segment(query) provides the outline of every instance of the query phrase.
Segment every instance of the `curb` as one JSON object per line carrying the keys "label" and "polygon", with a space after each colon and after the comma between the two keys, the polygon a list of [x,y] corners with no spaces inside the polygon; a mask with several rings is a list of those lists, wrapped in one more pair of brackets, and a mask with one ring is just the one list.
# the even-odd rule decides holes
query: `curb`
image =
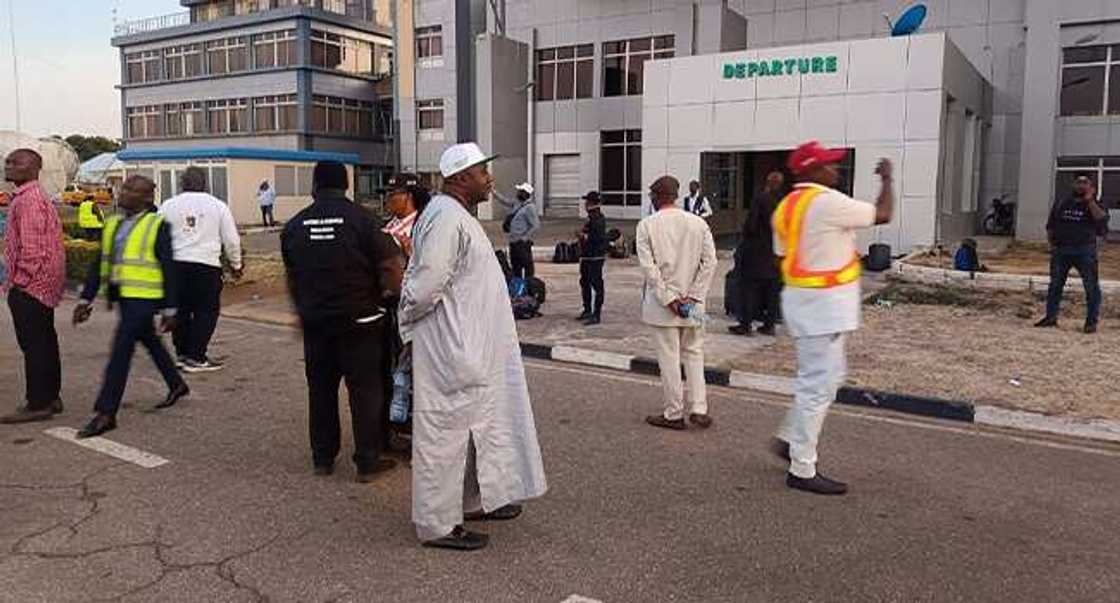
{"label": "curb", "polygon": [[[1011,410],[963,401],[948,400],[843,386],[837,393],[836,404],[881,409],[912,415],[980,425],[984,425],[1111,442],[1120,443],[1120,421],[1049,416],[1037,413]],[[648,376],[661,376],[657,360],[613,352],[583,349],[570,346],[521,343],[522,356],[529,358],[618,370]],[[788,396],[792,396],[794,391],[794,378],[717,368],[705,367],[705,380],[707,384]]]}

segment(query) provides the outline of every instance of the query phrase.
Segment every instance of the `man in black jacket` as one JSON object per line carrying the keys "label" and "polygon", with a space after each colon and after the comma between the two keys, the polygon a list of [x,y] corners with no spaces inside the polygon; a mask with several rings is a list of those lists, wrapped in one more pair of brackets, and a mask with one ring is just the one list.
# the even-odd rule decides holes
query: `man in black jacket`
{"label": "man in black jacket", "polygon": [[739,279],[742,295],[737,308],[739,324],[728,328],[732,334],[749,336],[753,334],[752,324],[756,317],[761,317],[763,324],[757,332],[773,336],[779,311],[780,277],[777,259],[773,251],[773,235],[771,220],[774,211],[783,198],[785,191],[785,180],[781,172],[775,171],[768,174],[764,189],[756,195],[748,211],[748,217],[744,225],[741,239],[735,253],[736,272]]}
{"label": "man in black jacket", "polygon": [[607,238],[606,220],[601,210],[601,202],[599,193],[593,190],[583,197],[587,212],[587,222],[580,233],[581,256],[580,261],[580,283],[583,306],[583,313],[577,318],[587,325],[596,325],[601,323],[601,313],[605,298],[605,286],[603,274],[609,242]]}
{"label": "man in black jacket", "polygon": [[344,164],[326,160],[315,165],[313,176],[313,203],[287,222],[281,237],[282,256],[286,268],[290,293],[301,321],[304,337],[305,371],[309,389],[309,422],[314,471],[318,475],[331,475],[340,446],[340,425],[338,411],[340,381],[345,378],[349,396],[355,449],[353,457],[359,482],[370,482],[377,473],[394,467],[392,460],[379,458],[387,443],[388,421],[386,373],[376,368],[383,366],[387,340],[392,336],[386,305],[399,294],[403,265],[397,245],[381,229],[379,222],[345,197],[350,181]]}
{"label": "man in black jacket", "polygon": [[1050,278],[1045,317],[1037,323],[1035,327],[1057,327],[1061,298],[1070,268],[1076,268],[1081,277],[1086,296],[1087,310],[1084,332],[1088,334],[1097,332],[1102,296],[1099,283],[1097,246],[1097,239],[1106,235],[1108,227],[1108,214],[1099,204],[1096,198],[1096,187],[1088,176],[1082,175],[1075,180],[1073,195],[1055,204],[1047,221],[1047,231],[1051,249]]}
{"label": "man in black jacket", "polygon": [[161,313],[160,332],[168,332],[174,328],[178,297],[178,280],[174,268],[170,228],[155,211],[154,200],[155,184],[146,177],[135,175],[124,181],[117,202],[126,215],[110,217],[103,230],[101,250],[90,266],[80,302],[73,311],[73,323],[77,325],[88,320],[92,312],[92,303],[100,291],[104,292],[110,304],[119,303],[120,319],[113,339],[111,355],[95,405],[96,414],[77,434],[78,439],[97,436],[116,428],[116,417],[127,382],[133,354],[137,341],[145,346],[169,388],[167,398],[155,408],[168,408],[190,392],[153,325],[155,313]]}

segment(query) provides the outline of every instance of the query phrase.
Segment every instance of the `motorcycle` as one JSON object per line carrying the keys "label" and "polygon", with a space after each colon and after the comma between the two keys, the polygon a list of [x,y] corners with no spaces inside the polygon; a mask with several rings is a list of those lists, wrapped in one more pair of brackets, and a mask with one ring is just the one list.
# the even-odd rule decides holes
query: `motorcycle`
{"label": "motorcycle", "polygon": [[1016,203],[1003,201],[1008,195],[1003,195],[992,200],[991,208],[982,223],[982,228],[985,234],[990,235],[1013,235],[1015,230],[1015,223]]}

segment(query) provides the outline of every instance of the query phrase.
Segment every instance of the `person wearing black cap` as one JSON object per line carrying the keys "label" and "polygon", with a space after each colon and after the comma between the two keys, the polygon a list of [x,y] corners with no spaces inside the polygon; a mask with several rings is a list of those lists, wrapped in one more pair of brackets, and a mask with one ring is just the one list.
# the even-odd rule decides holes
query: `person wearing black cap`
{"label": "person wearing black cap", "polygon": [[382,230],[394,238],[400,248],[405,259],[412,255],[412,228],[420,209],[424,207],[430,199],[430,192],[421,182],[417,175],[409,173],[400,173],[391,177],[388,183],[388,190],[385,202],[385,209],[392,218]]}
{"label": "person wearing black cap", "polygon": [[386,399],[385,372],[370,369],[383,365],[389,329],[385,308],[388,299],[398,296],[403,272],[400,253],[392,239],[382,231],[379,222],[346,198],[349,180],[345,166],[332,160],[317,163],[313,175],[313,203],[298,213],[286,225],[281,236],[282,255],[287,272],[289,290],[301,322],[304,336],[305,371],[308,383],[310,404],[309,421],[313,464],[316,475],[331,475],[340,446],[338,402],[340,380],[345,379],[349,395],[355,450],[353,456],[359,482],[369,482],[376,473],[394,467],[392,460],[379,458],[387,442],[388,409]]}
{"label": "person wearing black cap", "polygon": [[580,283],[583,306],[583,312],[578,318],[588,325],[596,325],[601,323],[601,313],[605,297],[605,286],[603,275],[608,246],[606,221],[601,209],[600,194],[596,191],[590,191],[583,197],[587,212],[587,222],[580,233]]}

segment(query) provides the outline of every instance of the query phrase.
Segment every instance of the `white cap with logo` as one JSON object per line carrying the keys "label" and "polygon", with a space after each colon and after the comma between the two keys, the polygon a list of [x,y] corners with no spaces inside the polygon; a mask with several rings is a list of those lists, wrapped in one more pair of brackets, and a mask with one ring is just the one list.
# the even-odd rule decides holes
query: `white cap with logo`
{"label": "white cap with logo", "polygon": [[532,184],[524,182],[515,186],[515,190],[523,192],[529,195],[533,195],[535,190]]}
{"label": "white cap with logo", "polygon": [[443,152],[440,161],[440,170],[443,177],[447,178],[464,171],[474,166],[494,160],[498,155],[487,156],[475,142],[455,144]]}

